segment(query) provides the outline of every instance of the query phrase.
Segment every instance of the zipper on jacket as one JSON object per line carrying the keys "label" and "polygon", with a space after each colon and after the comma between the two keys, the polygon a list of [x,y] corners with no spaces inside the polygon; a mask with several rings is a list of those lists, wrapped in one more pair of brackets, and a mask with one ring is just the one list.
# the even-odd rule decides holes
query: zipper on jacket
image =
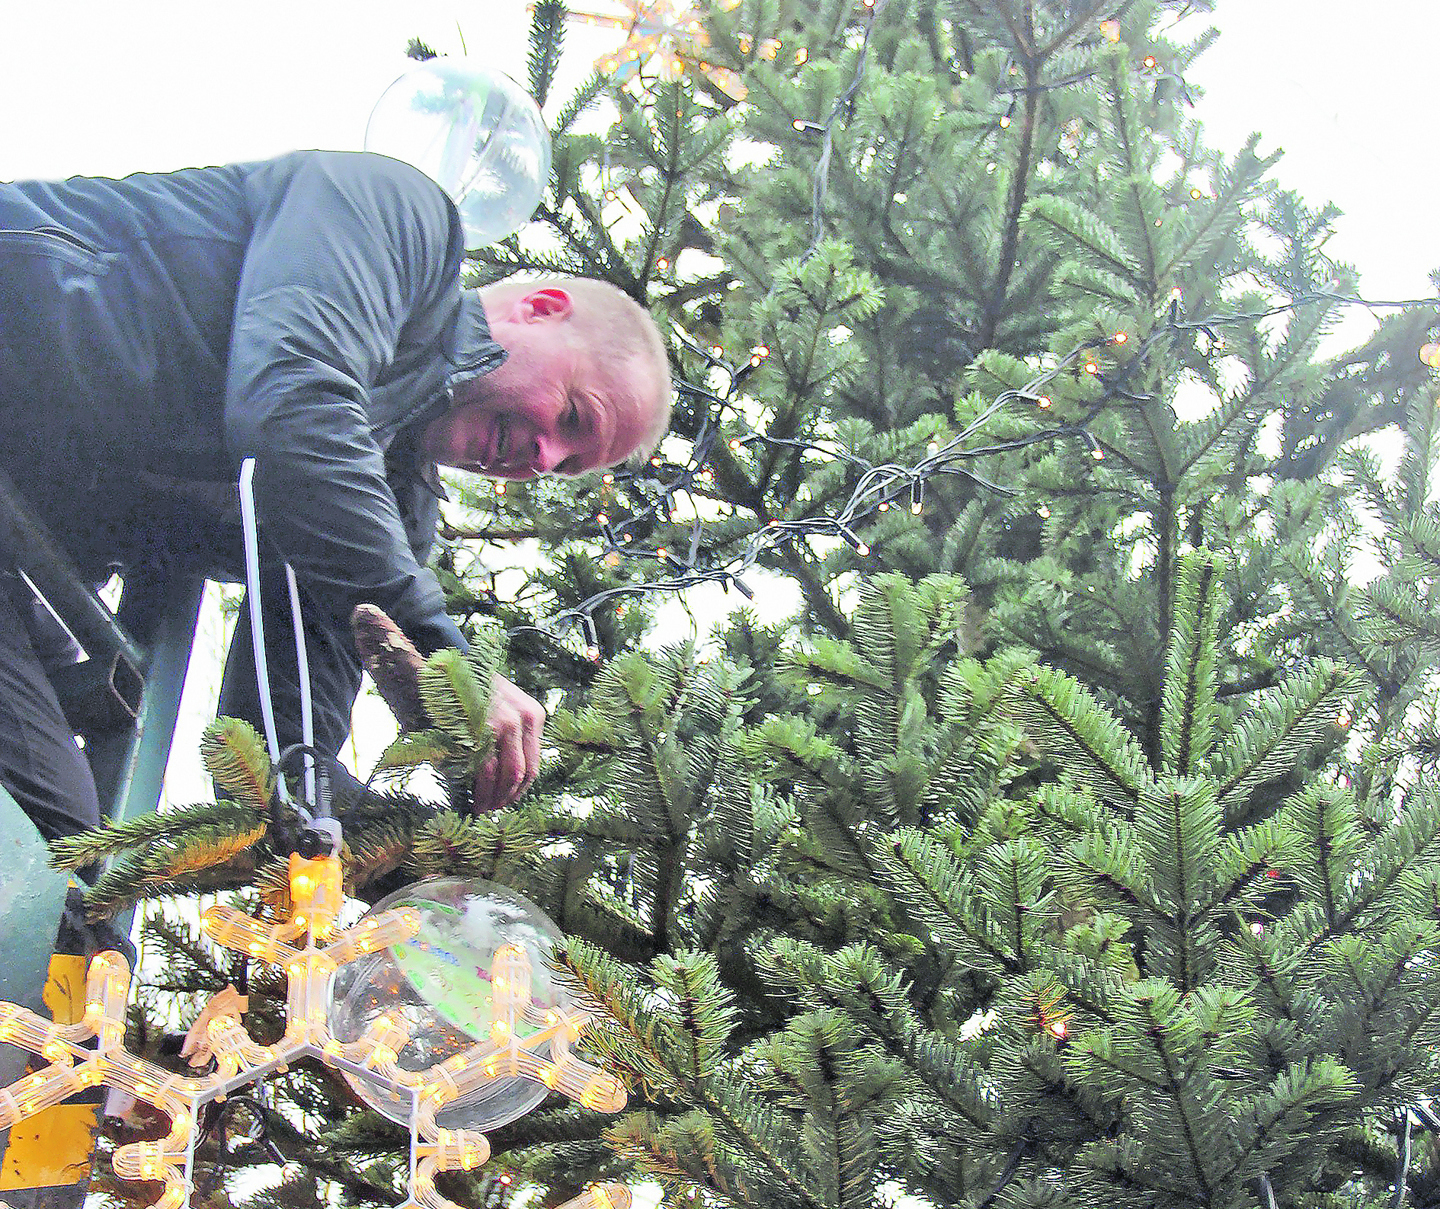
{"label": "zipper on jacket", "polygon": [[[375,437],[382,440],[394,432],[402,429],[433,405],[433,399],[412,407],[400,416],[372,430]],[[487,370],[505,355],[503,348],[497,347],[478,361],[458,372],[464,372],[473,377]],[[446,402],[446,412],[453,406],[454,390],[448,383],[448,379],[455,377],[453,373],[447,375],[447,383],[443,391]]]}

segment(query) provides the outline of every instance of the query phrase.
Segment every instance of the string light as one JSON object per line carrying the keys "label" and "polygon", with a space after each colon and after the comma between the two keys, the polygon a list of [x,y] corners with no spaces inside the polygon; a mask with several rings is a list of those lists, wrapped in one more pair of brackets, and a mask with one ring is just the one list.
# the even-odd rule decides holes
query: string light
{"label": "string light", "polygon": [[[747,538],[740,552],[722,562],[697,545],[684,560],[667,550],[666,566],[681,571],[677,575],[607,588],[553,617],[549,626],[517,627],[516,632],[534,633],[563,646],[562,634],[568,626],[584,626],[590,615],[618,596],[680,591],[702,583],[717,582],[727,587],[767,552],[799,536],[852,533],[852,548],[863,544],[854,526],[900,490],[938,474],[964,476],[989,490],[1012,495],[1016,492],[980,478],[968,465],[976,460],[1039,443],[1079,439],[1096,463],[1105,460],[1105,453],[1087,427],[1114,398],[1136,399],[1127,385],[1146,363],[1159,342],[1199,331],[1214,338],[1214,328],[1258,321],[1308,305],[1324,303],[1382,308],[1440,307],[1440,298],[1381,302],[1327,291],[1304,295],[1261,311],[1186,318],[1181,309],[1181,290],[1173,288],[1159,322],[1137,346],[1132,355],[1109,376],[1093,375],[1102,389],[1076,420],[1020,437],[982,446],[969,443],[999,410],[1019,400],[1049,411],[1054,400],[1041,389],[1089,354],[1086,346],[1077,347],[1022,388],[1006,391],[943,447],[934,437],[927,441],[924,460],[914,465],[885,464],[874,466],[845,449],[751,432],[726,439],[732,454],[752,444],[803,451],[854,466],[860,477],[850,497],[834,514],[789,521],[771,519]],[[680,381],[675,384],[678,392],[711,404],[689,461],[670,482],[661,484],[660,497],[615,528],[616,545],[606,555],[646,553],[632,547],[636,533],[669,512],[671,498],[699,476],[717,438],[720,415],[737,409],[734,400],[748,363],[738,368],[719,365],[730,377],[730,385],[717,395]],[[585,647],[594,658],[595,642]]]}
{"label": "string light", "polygon": [[1440,343],[1428,343],[1419,348],[1419,360],[1429,368],[1440,369]]}
{"label": "string light", "polygon": [[[727,439],[730,452],[738,453],[752,443],[808,451],[853,465],[863,473],[849,500],[833,516],[814,516],[802,521],[771,521],[750,536],[741,553],[721,563],[698,546],[684,561],[667,554],[663,564],[680,568],[684,574],[665,579],[621,585],[596,594],[554,617],[552,624],[559,632],[574,624],[589,628],[591,614],[616,596],[677,591],[709,581],[737,587],[736,574],[754,565],[765,551],[806,534],[841,533],[860,554],[870,549],[853,531],[854,522],[888,507],[897,478],[917,485],[933,474],[960,474],[989,489],[1013,495],[1013,491],[985,481],[963,463],[1038,442],[1080,438],[1096,462],[1106,456],[1086,427],[1111,398],[1140,399],[1128,391],[1125,383],[1146,360],[1158,338],[1199,330],[1211,336],[1214,350],[1225,346],[1209,329],[1223,324],[1253,322],[1317,302],[1384,307],[1440,306],[1436,298],[1383,303],[1330,292],[1310,293],[1258,313],[1211,316],[1194,322],[1180,318],[1181,287],[1171,289],[1168,313],[1118,372],[1106,377],[1093,356],[1085,355],[1083,370],[1103,387],[1098,399],[1090,401],[1080,419],[1031,435],[986,446],[965,445],[1001,407],[1018,398],[1033,401],[1042,411],[1051,409],[1052,399],[1036,390],[1083,356],[1085,348],[1074,350],[1020,391],[1004,391],[983,414],[943,448],[934,438],[927,443],[925,461],[915,466],[872,466],[849,452],[753,432]],[[740,413],[734,402],[738,385],[770,350],[759,345],[738,369],[721,362],[722,348],[702,349],[683,341],[729,377],[729,385],[716,394],[679,380],[674,385],[680,396],[709,403],[687,465],[674,468],[674,478],[659,483],[660,496],[616,528],[617,542],[606,552],[607,565],[618,565],[621,553],[644,554],[633,546],[636,533],[662,517],[669,519],[673,498],[703,476],[724,412]],[[853,78],[820,125],[795,118],[794,129],[821,133],[822,145],[813,175],[811,239],[801,258],[802,264],[814,253],[824,233],[823,211],[834,123],[849,109],[862,80],[871,33],[887,0],[871,3]],[[1089,70],[1050,83],[1012,85],[1012,92],[1049,91],[1082,82],[1097,73]],[[516,627],[561,644],[560,634],[543,626]],[[773,60],[782,43],[776,38],[760,44],[759,55]],[[1110,41],[1120,40],[1119,21],[1101,22],[1101,30]],[[738,42],[743,53],[750,53],[751,39],[742,33]],[[1117,332],[1110,343],[1128,344],[1129,333]],[[1146,69],[1158,69],[1158,60],[1152,54],[1144,59]],[[598,659],[598,644],[586,643],[587,656]],[[1433,354],[1440,369],[1440,345],[1426,345]],[[637,486],[641,477],[633,473],[622,476]],[[650,466],[659,471],[663,460],[655,456]],[[1192,188],[1196,200],[1205,194]]]}

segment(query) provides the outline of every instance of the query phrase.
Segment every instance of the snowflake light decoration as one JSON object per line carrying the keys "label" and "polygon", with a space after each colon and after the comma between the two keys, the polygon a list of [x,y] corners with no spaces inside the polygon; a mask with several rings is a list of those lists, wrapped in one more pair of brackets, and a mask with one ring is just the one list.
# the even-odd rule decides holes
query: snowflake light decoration
{"label": "snowflake light decoration", "polygon": [[[49,1064],[0,1091],[0,1130],[88,1088],[103,1085],[122,1090],[171,1116],[171,1129],[163,1139],[121,1145],[114,1154],[113,1169],[124,1179],[163,1181],[163,1192],[151,1209],[188,1209],[199,1111],[205,1105],[307,1056],[408,1098],[410,1139],[408,1198],[399,1209],[460,1209],[435,1190],[436,1173],[474,1169],[489,1159],[490,1145],[481,1131],[439,1128],[435,1117],[446,1105],[492,1080],[519,1077],[533,1079],[597,1111],[618,1111],[627,1101],[623,1086],[613,1077],[570,1052],[592,1017],[581,1009],[548,1011],[541,1020],[529,1021],[532,972],[529,954],[517,944],[497,948],[492,970],[494,1018],[489,1037],[422,1071],[406,1070],[396,1062],[410,1035],[399,1013],[382,1014],[355,1041],[341,1042],[330,1033],[327,1010],[337,969],[369,953],[413,938],[421,924],[418,911],[398,906],[336,933],[333,926],[344,899],[340,858],[290,856],[291,917],[271,925],[227,906],[212,906],[201,919],[202,928],[217,944],[285,969],[287,977],[286,1030],[271,1046],[254,1042],[227,1000],[212,999],[205,1041],[217,1064],[214,1072],[197,1076],[174,1073],[124,1049],[130,968],[118,952],[99,953],[89,964],[85,1014],[78,1024],[57,1024],[13,1003],[0,1003],[0,1041],[27,1048]],[[628,1209],[632,1199],[623,1184],[593,1185],[561,1209]],[[521,1022],[539,1027],[522,1038]]]}
{"label": "snowflake light decoration", "polygon": [[[645,67],[651,66],[651,74],[666,78],[680,78],[688,68],[699,72],[730,97],[740,101],[745,95],[745,87],[737,73],[710,61],[708,36],[705,32],[701,7],[678,0],[618,0],[619,14],[572,9],[568,17],[593,25],[607,25],[624,31],[626,40],[620,48],[600,56],[595,65],[623,82],[640,78]],[[739,0],[726,0],[721,7],[731,9]]]}

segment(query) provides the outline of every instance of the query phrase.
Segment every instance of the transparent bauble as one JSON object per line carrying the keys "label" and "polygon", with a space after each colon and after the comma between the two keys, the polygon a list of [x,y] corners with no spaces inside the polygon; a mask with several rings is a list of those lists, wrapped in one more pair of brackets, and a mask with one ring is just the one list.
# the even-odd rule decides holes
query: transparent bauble
{"label": "transparent bauble", "polygon": [[423,62],[400,77],[384,92],[371,113],[364,138],[364,148],[412,164],[438,183],[458,206],[469,249],[489,245],[517,231],[531,218],[541,198],[550,173],[551,149],[548,131],[535,101],[510,76],[467,59],[442,57]]}
{"label": "transparent bauble", "polygon": [[[374,1021],[388,1014],[403,1021],[411,1037],[396,1059],[405,1070],[423,1070],[493,1035],[498,1014],[505,1029],[513,1018],[514,1036],[519,1043],[544,1030],[556,1012],[575,1012],[575,1000],[547,963],[562,934],[535,904],[509,888],[476,879],[442,878],[407,886],[374,905],[366,917],[394,908],[411,908],[420,914],[419,930],[409,941],[361,957],[338,968],[329,1008],[329,1030],[340,1041],[357,1041]],[[445,1105],[435,1118],[441,1128],[487,1131],[507,1123],[534,1109],[549,1094],[546,1085],[524,1076],[502,1076]],[[411,1096],[347,1072],[351,1087],[371,1106],[397,1123],[408,1124]],[[505,993],[497,997],[492,975],[497,950],[504,948],[500,962],[509,970],[528,966],[528,993],[520,992],[518,1013],[504,1010]],[[550,1041],[530,1047],[540,1058],[551,1059]]]}

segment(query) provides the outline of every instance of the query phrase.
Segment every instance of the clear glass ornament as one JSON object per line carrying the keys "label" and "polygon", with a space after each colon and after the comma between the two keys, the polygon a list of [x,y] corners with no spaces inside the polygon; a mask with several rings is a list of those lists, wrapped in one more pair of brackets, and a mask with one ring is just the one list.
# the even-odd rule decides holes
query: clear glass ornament
{"label": "clear glass ornament", "polygon": [[517,231],[531,218],[541,198],[550,173],[551,149],[548,131],[535,101],[508,75],[468,59],[442,57],[422,62],[395,81],[381,96],[369,117],[363,147],[411,164],[437,182],[458,206],[469,249],[489,245]]}
{"label": "clear glass ornament", "polygon": [[[496,1018],[491,970],[497,948],[518,945],[528,962],[530,987],[521,1019],[515,1021],[515,1038],[522,1042],[545,1027],[548,1013],[575,1011],[575,1000],[546,963],[562,934],[537,906],[511,889],[477,879],[443,878],[407,886],[374,905],[369,916],[394,907],[410,907],[422,915],[418,932],[410,940],[342,965],[334,978],[328,1025],[337,1040],[356,1041],[375,1020],[388,1013],[400,1017],[410,1031],[410,1041],[399,1051],[398,1064],[408,1070],[423,1070],[491,1036]],[[549,1094],[546,1085],[523,1076],[501,1076],[443,1107],[436,1117],[440,1128],[486,1131],[510,1122],[535,1108]],[[365,1102],[397,1123],[407,1124],[411,1097],[347,1072],[346,1079]],[[548,1040],[533,1051],[542,1057],[551,1056]]]}

